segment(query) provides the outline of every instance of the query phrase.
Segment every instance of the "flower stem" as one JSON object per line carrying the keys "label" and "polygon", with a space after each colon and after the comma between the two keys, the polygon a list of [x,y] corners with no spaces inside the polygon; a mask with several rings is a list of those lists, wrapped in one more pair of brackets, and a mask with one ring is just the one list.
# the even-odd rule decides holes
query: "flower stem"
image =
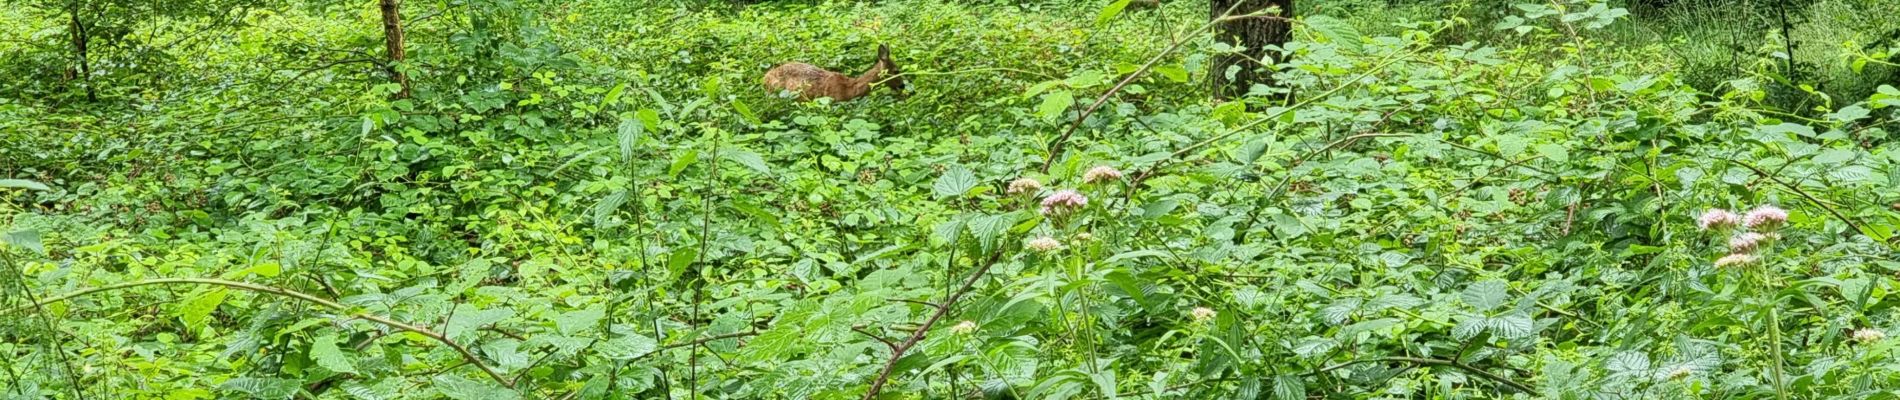
{"label": "flower stem", "polygon": [[1762,283],[1766,302],[1762,305],[1767,308],[1767,321],[1773,366],[1771,370],[1778,400],[1788,400],[1786,389],[1783,367],[1782,337],[1778,312],[1777,291],[1772,282],[1772,276],[1764,271]]}

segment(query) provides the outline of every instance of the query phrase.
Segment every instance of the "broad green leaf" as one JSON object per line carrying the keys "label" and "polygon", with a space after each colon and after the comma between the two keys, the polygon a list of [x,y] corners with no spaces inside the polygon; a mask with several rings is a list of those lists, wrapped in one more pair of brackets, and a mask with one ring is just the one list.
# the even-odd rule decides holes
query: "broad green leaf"
{"label": "broad green leaf", "polygon": [[1510,297],[1508,285],[1504,280],[1485,280],[1470,284],[1465,290],[1462,295],[1463,300],[1468,304],[1480,310],[1489,310],[1494,309],[1506,303]]}
{"label": "broad green leaf", "polygon": [[601,106],[602,109],[618,104],[619,100],[623,95],[629,83],[623,81],[617,83],[614,87],[610,89],[604,97]]}
{"label": "broad green leaf", "polygon": [[43,191],[50,191],[49,187],[41,183],[29,180],[15,179],[0,179],[0,189],[21,189]]}
{"label": "broad green leaf", "polygon": [[678,277],[693,263],[697,261],[698,253],[696,248],[688,246],[683,246],[674,250],[669,257],[668,268],[671,276]]}
{"label": "broad green leaf", "polygon": [[1560,163],[1568,162],[1570,157],[1568,149],[1562,145],[1545,143],[1547,144],[1540,144],[1535,146],[1536,151],[1541,155],[1550,160]]}
{"label": "broad green leaf", "polygon": [[1306,399],[1306,391],[1303,380],[1300,376],[1294,375],[1281,375],[1275,377],[1273,391],[1275,400],[1301,400]]}
{"label": "broad green leaf", "polygon": [[771,171],[769,166],[760,154],[748,150],[735,148],[728,148],[721,151],[723,157],[726,159],[742,165],[760,174],[769,175]]}
{"label": "broad green leaf", "polygon": [[515,312],[511,309],[507,308],[483,309],[475,306],[459,305],[452,310],[453,314],[443,329],[443,334],[454,339],[459,339],[472,334],[478,329],[499,323],[514,316]]}
{"label": "broad green leaf", "polygon": [[1301,26],[1309,28],[1318,33],[1321,42],[1328,43],[1333,43],[1350,53],[1362,53],[1363,49],[1360,41],[1361,35],[1351,23],[1344,20],[1323,15],[1315,15],[1304,18]]}
{"label": "broad green leaf", "polygon": [[621,160],[624,162],[633,162],[633,152],[635,147],[644,131],[643,124],[635,119],[624,119],[619,123],[617,131],[617,143],[620,150]]}
{"label": "broad green leaf", "polygon": [[592,213],[592,217],[595,229],[608,229],[619,225],[612,218],[619,209],[628,201],[629,192],[625,190],[615,192],[603,197],[593,208]]}
{"label": "broad green leaf", "polygon": [[651,130],[656,132],[660,132],[661,123],[659,113],[652,109],[642,109],[635,112],[636,119],[640,121],[646,129]]}
{"label": "broad green leaf", "polygon": [[1047,122],[1054,123],[1058,122],[1063,116],[1064,112],[1068,110],[1074,103],[1074,98],[1072,93],[1066,90],[1058,90],[1047,93],[1042,96],[1042,101],[1039,106],[1037,114]]}
{"label": "broad green leaf", "polygon": [[1016,214],[1005,214],[991,215],[972,218],[968,227],[973,236],[978,239],[980,247],[986,250],[994,249],[1001,239],[1005,238],[1005,234],[1016,221]]}
{"label": "broad green leaf", "polygon": [[202,327],[207,317],[217,309],[224,301],[228,293],[225,289],[212,289],[186,302],[180,313],[181,322],[188,327]]}
{"label": "broad green leaf", "polygon": [[254,399],[288,399],[297,394],[301,389],[300,381],[295,379],[250,377],[239,377],[224,381],[218,389],[243,393]]}
{"label": "broad green leaf", "polygon": [[759,125],[763,123],[750,108],[750,107],[738,98],[731,99],[731,104],[735,111],[747,122],[752,125]]}
{"label": "broad green leaf", "polygon": [[28,229],[24,230],[10,232],[0,238],[5,243],[11,246],[23,248],[38,254],[45,254],[45,250],[40,233],[36,230]]}
{"label": "broad green leaf", "polygon": [[1527,315],[1519,313],[1488,319],[1489,328],[1494,336],[1505,339],[1513,339],[1526,337],[1534,333],[1534,321]]}
{"label": "broad green leaf", "polygon": [[635,334],[628,334],[598,343],[595,348],[601,356],[614,360],[631,360],[656,351],[659,347],[657,341],[643,335]]}
{"label": "broad green leaf", "polygon": [[1096,21],[1096,25],[1103,25],[1117,16],[1125,9],[1131,0],[1114,0],[1098,12]]}
{"label": "broad green leaf", "polygon": [[978,184],[978,180],[972,171],[960,166],[954,166],[945,171],[933,184],[933,193],[935,197],[940,199],[960,196],[968,192]]}
{"label": "broad green leaf", "polygon": [[698,150],[694,149],[688,149],[675,157],[668,170],[668,174],[669,178],[677,178],[679,174],[698,159]]}
{"label": "broad green leaf", "polygon": [[450,373],[436,374],[432,379],[433,387],[445,397],[456,400],[514,400],[520,398],[518,394],[491,381],[477,380],[466,378]]}
{"label": "broad green leaf", "polygon": [[563,313],[554,318],[557,331],[565,335],[575,335],[590,329],[598,328],[599,321],[605,317],[605,311],[597,307],[587,308],[587,309],[571,311]]}
{"label": "broad green leaf", "polygon": [[354,374],[358,373],[350,357],[342,352],[337,345],[338,339],[334,334],[325,334],[313,338],[308,356],[320,366],[333,372]]}

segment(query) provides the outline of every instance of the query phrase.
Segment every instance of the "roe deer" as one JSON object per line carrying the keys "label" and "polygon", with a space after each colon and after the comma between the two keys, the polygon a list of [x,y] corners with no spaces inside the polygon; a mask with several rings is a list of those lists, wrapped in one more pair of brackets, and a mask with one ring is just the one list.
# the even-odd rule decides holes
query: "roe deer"
{"label": "roe deer", "polygon": [[876,61],[869,70],[856,77],[830,71],[805,63],[793,62],[782,64],[768,71],[764,76],[764,86],[775,94],[785,92],[795,93],[801,101],[807,101],[826,96],[836,101],[848,101],[864,96],[876,85],[890,86],[900,96],[904,95],[906,85],[894,61],[887,46],[880,44]]}

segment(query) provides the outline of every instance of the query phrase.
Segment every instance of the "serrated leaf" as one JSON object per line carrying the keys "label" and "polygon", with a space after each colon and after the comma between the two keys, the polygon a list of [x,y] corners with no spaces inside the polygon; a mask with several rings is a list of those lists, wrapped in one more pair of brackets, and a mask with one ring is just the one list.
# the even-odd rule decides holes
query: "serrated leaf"
{"label": "serrated leaf", "polygon": [[220,390],[241,392],[254,399],[289,399],[301,390],[300,381],[294,379],[274,378],[240,377],[228,380],[219,385]]}
{"label": "serrated leaf", "polygon": [[746,121],[751,125],[760,125],[762,122],[750,108],[750,107],[738,98],[732,98],[731,103],[734,110]]}
{"label": "serrated leaf", "polygon": [[1566,147],[1556,144],[1545,143],[1537,145],[1534,148],[1539,154],[1550,160],[1561,163],[1569,161],[1569,153]]}
{"label": "serrated leaf", "polygon": [[342,385],[342,390],[353,397],[360,400],[381,400],[392,399],[396,397],[396,391],[392,389],[368,385],[355,381],[350,381]]}
{"label": "serrated leaf", "polygon": [[636,119],[623,119],[618,126],[616,141],[620,150],[621,160],[624,162],[633,162],[633,151],[644,131],[643,124]]}
{"label": "serrated leaf", "polygon": [[675,250],[670,254],[668,262],[668,270],[670,276],[679,276],[693,263],[697,261],[698,253],[697,249],[689,246],[687,247],[681,247]]}
{"label": "serrated leaf", "polygon": [[607,229],[620,225],[611,218],[618,209],[628,200],[629,192],[623,190],[612,193],[602,198],[600,202],[596,204],[592,211],[593,222],[596,229]]}
{"label": "serrated leaf", "polygon": [[723,157],[729,160],[747,167],[761,174],[769,175],[771,171],[769,166],[760,154],[748,150],[740,149],[727,149],[721,152]]}
{"label": "serrated leaf", "polygon": [[1330,338],[1316,337],[1308,337],[1303,339],[1291,349],[1294,353],[1302,357],[1311,358],[1325,354],[1337,347],[1338,341]]}
{"label": "serrated leaf", "polygon": [[994,249],[999,240],[1004,237],[1006,232],[1016,221],[1015,214],[999,214],[977,217],[972,219],[968,227],[972,235],[978,239],[980,248],[987,250]]}
{"label": "serrated leaf", "polygon": [[1605,368],[1613,374],[1622,375],[1646,375],[1650,369],[1651,362],[1647,354],[1640,352],[1628,351],[1618,353],[1605,363]]}
{"label": "serrated leaf", "polygon": [[1859,165],[1852,165],[1829,170],[1827,173],[1829,177],[1835,180],[1853,183],[1865,183],[1877,181],[1870,178],[1874,176],[1873,170],[1867,167]]}
{"label": "serrated leaf", "polygon": [[1363,303],[1363,300],[1358,298],[1345,298],[1337,300],[1320,310],[1320,316],[1324,322],[1330,325],[1337,325],[1348,321]]}
{"label": "serrated leaf", "polygon": [[520,398],[517,393],[488,381],[482,381],[465,378],[452,374],[438,374],[432,380],[434,388],[444,396],[456,400],[514,400]]}
{"label": "serrated leaf", "polygon": [[1534,333],[1534,321],[1527,315],[1519,314],[1488,318],[1487,325],[1494,336],[1506,339],[1514,339],[1527,337]]}
{"label": "serrated leaf", "polygon": [[972,171],[959,165],[948,169],[933,183],[933,193],[935,197],[940,199],[960,196],[966,193],[978,184],[978,180]]}
{"label": "serrated leaf", "polygon": [[1494,143],[1499,154],[1507,158],[1514,159],[1525,151],[1528,146],[1528,140],[1520,136],[1506,134],[1508,135],[1500,135],[1494,138]]}
{"label": "serrated leaf", "polygon": [[326,334],[313,338],[308,356],[320,366],[333,372],[354,374],[358,373],[350,357],[342,352],[337,345],[338,339],[334,334]]}
{"label": "serrated leaf", "polygon": [[609,340],[601,342],[594,347],[601,356],[616,360],[629,360],[643,356],[658,350],[658,343],[654,339],[638,334],[628,334]]}
{"label": "serrated leaf", "polygon": [[963,234],[965,226],[965,218],[954,218],[952,219],[938,223],[933,230],[935,239],[943,243],[953,243]]}
{"label": "serrated leaf", "polygon": [[1302,26],[1310,28],[1319,35],[1321,42],[1334,43],[1341,49],[1351,53],[1359,53],[1363,51],[1360,39],[1361,35],[1351,23],[1344,20],[1323,15],[1315,15],[1304,18]]}
{"label": "serrated leaf", "polygon": [[1489,310],[1494,309],[1506,303],[1509,299],[1508,284],[1501,280],[1486,280],[1473,283],[1463,291],[1462,298],[1466,303],[1480,310]]}
{"label": "serrated leaf", "polygon": [[50,191],[49,187],[41,183],[34,181],[18,179],[0,179],[0,189],[19,189],[43,191]]}
{"label": "serrated leaf", "polygon": [[1488,325],[1488,318],[1481,315],[1472,315],[1460,321],[1453,328],[1452,332],[1455,338],[1459,340],[1466,340],[1476,336],[1484,332]]}
{"label": "serrated leaf", "polygon": [[585,330],[594,328],[605,316],[605,312],[597,307],[587,308],[587,309],[571,311],[563,313],[553,319],[556,326],[556,330],[565,335],[574,335]]}
{"label": "serrated leaf", "polygon": [[1301,377],[1292,375],[1283,375],[1275,377],[1273,391],[1275,400],[1302,400],[1306,398],[1306,390],[1304,386],[1304,382]]}
{"label": "serrated leaf", "polygon": [[1189,71],[1183,66],[1169,64],[1171,65],[1162,65],[1154,67],[1153,71],[1174,82],[1187,82],[1189,78]]}
{"label": "serrated leaf", "polygon": [[514,316],[514,310],[507,308],[483,309],[472,306],[459,306],[454,309],[451,318],[443,329],[443,334],[451,338],[459,338],[472,333],[477,329],[503,321]]}

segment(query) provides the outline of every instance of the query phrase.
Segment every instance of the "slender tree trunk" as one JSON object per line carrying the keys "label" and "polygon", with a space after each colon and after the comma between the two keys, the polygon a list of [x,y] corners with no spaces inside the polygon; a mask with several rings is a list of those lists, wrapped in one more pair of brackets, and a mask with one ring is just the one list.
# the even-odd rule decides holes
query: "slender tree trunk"
{"label": "slender tree trunk", "polygon": [[71,38],[76,54],[76,59],[79,69],[79,78],[86,91],[88,102],[97,102],[96,91],[90,81],[91,75],[89,57],[89,33],[80,16],[82,10],[80,0],[73,0],[69,9]]}
{"label": "slender tree trunk", "polygon": [[380,0],[380,7],[385,35],[386,49],[388,57],[387,71],[395,82],[401,86],[401,90],[396,94],[396,98],[408,98],[411,93],[411,84],[407,75],[397,67],[406,59],[406,52],[404,46],[405,41],[399,7],[399,0]]}
{"label": "slender tree trunk", "polygon": [[[1289,39],[1292,26],[1290,20],[1293,16],[1293,0],[1211,0],[1212,18],[1220,18],[1228,9],[1233,9],[1232,15],[1248,15],[1275,8],[1279,10],[1278,16],[1259,16],[1226,22],[1216,28],[1216,40],[1245,50],[1219,57],[1212,63],[1211,79],[1214,98],[1222,100],[1241,97],[1255,84],[1262,84],[1272,87],[1276,86],[1270,70],[1262,70],[1264,66],[1258,63],[1272,64],[1283,60],[1283,54],[1266,48],[1283,46]],[[1228,69],[1235,66],[1239,67],[1232,77],[1228,77]]]}

